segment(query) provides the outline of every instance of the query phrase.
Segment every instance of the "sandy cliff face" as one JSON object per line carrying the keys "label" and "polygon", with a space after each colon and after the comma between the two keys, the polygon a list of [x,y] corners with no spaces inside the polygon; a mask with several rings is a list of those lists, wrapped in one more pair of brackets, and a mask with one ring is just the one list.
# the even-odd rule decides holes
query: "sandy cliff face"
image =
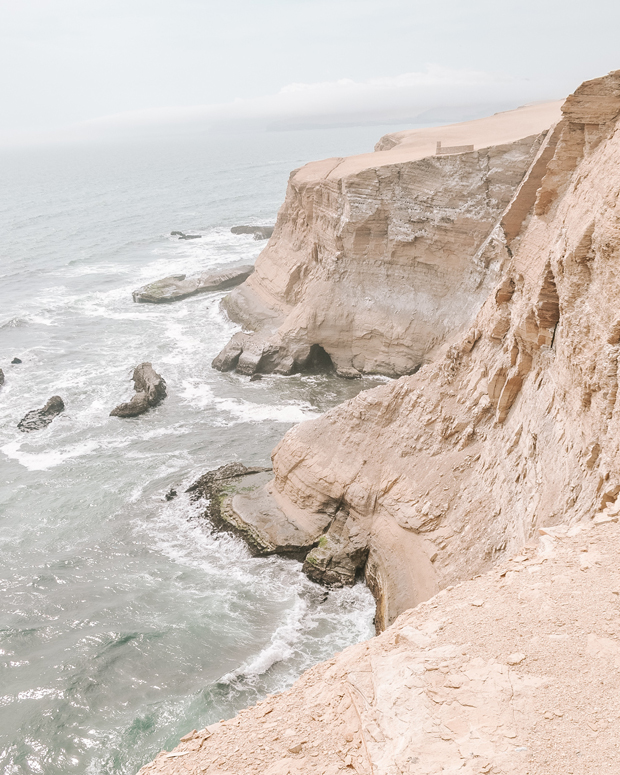
{"label": "sandy cliff face", "polygon": [[497,280],[508,252],[488,239],[537,154],[556,115],[556,105],[527,109],[510,123],[504,114],[484,121],[433,130],[435,136],[489,143],[490,147],[456,155],[434,156],[429,131],[413,133],[391,150],[345,159],[333,159],[310,164],[293,173],[273,236],[257,262],[255,274],[223,302],[231,318],[255,333],[239,333],[214,361],[214,367],[249,374],[256,371],[289,373],[312,364],[326,353],[343,377],[373,372],[395,376],[413,372],[446,336],[469,322]]}
{"label": "sandy cliff face", "polygon": [[230,720],[187,735],[172,753],[161,752],[155,761],[141,770],[141,775],[369,775],[537,775],[617,772],[618,755],[617,722],[620,712],[620,620],[618,616],[620,525],[591,523],[543,537],[539,550],[528,548],[490,573],[447,590],[400,617],[382,636],[350,648],[308,671],[289,691],[269,698]]}
{"label": "sandy cliff face", "polygon": [[581,519],[614,503],[620,491],[619,452],[618,359],[620,352],[620,276],[618,269],[620,254],[620,133],[616,132],[620,101],[620,72],[583,85],[564,103],[562,123],[556,128],[554,150],[520,234],[511,241],[514,254],[469,331],[449,347],[440,359],[415,374],[362,394],[320,418],[291,429],[273,453],[275,480],[262,494],[275,505],[267,523],[283,517],[306,531],[309,548],[316,545],[305,562],[312,578],[346,581],[366,560],[366,577],[378,600],[377,623],[380,630],[402,612],[447,585],[486,568],[503,553],[523,544],[540,526]]}

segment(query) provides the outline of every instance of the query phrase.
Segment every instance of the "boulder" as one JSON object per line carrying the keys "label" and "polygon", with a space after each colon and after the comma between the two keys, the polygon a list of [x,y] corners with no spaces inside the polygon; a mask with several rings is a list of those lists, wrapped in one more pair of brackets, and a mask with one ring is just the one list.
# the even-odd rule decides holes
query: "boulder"
{"label": "boulder", "polygon": [[274,226],[252,226],[243,225],[239,226],[235,226],[231,228],[231,233],[238,235],[245,234],[253,234],[255,240],[262,240],[269,239],[272,235],[274,230]]}
{"label": "boulder", "polygon": [[50,398],[42,409],[29,411],[18,424],[18,429],[24,432],[28,432],[42,429],[51,423],[56,416],[62,412],[65,408],[63,400],[58,396],[54,396]]}
{"label": "boulder", "polygon": [[213,273],[203,273],[189,278],[185,275],[173,275],[154,282],[132,292],[134,302],[141,303],[164,303],[176,301],[201,293],[225,290],[240,284],[246,280],[254,270],[253,265],[245,265]]}
{"label": "boulder", "polygon": [[152,367],[151,363],[145,362],[135,368],[132,377],[136,393],[129,402],[120,404],[110,412],[110,416],[127,417],[133,417],[144,413],[151,407],[158,405],[166,396],[166,382]]}
{"label": "boulder", "polygon": [[5,377],[3,370],[1,369],[0,369],[0,386],[4,385]]}
{"label": "boulder", "polygon": [[11,364],[13,365],[17,365],[22,363],[22,361],[20,358],[16,357],[12,359]]}

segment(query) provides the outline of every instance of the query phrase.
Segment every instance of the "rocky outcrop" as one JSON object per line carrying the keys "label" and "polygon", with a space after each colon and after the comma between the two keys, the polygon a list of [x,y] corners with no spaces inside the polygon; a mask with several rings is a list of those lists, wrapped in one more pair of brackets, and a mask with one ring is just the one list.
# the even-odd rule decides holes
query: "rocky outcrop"
{"label": "rocky outcrop", "polygon": [[535,159],[530,169],[539,183],[534,196],[525,184],[512,201],[532,203],[525,217],[517,205],[512,225],[521,220],[521,231],[511,238],[512,257],[469,330],[453,340],[436,361],[413,375],[361,394],[318,419],[301,424],[288,432],[273,454],[275,480],[262,491],[260,508],[265,512],[269,498],[289,522],[325,535],[319,566],[339,565],[341,556],[367,550],[366,578],[377,599],[377,627],[382,630],[403,612],[446,586],[487,568],[500,556],[521,546],[542,525],[577,521],[615,502],[619,494],[620,410],[617,403],[620,320],[618,316],[620,239],[617,193],[620,189],[620,133],[615,132],[620,103],[620,72],[582,86],[564,104],[562,121],[548,141],[553,149],[543,175]]}
{"label": "rocky outcrop", "polygon": [[177,236],[179,239],[186,240],[200,239],[202,235],[197,235],[187,234],[181,231],[172,231],[170,236]]}
{"label": "rocky outcrop", "polygon": [[540,775],[613,771],[617,757],[617,698],[620,691],[617,559],[620,553],[620,525],[608,522],[553,530],[487,574],[452,588],[402,615],[383,635],[348,649],[305,673],[289,691],[270,696],[232,719],[187,733],[172,752],[162,751],[155,761],[139,770],[141,775],[336,775],[343,773],[382,775],[458,773],[464,775]]}
{"label": "rocky outcrop", "polygon": [[274,226],[249,226],[242,225],[238,226],[231,227],[231,233],[238,235],[247,234],[252,234],[255,240],[262,240],[269,239],[272,235],[274,230]]}
{"label": "rocky outcrop", "polygon": [[[291,175],[285,201],[268,245],[259,257],[252,277],[222,301],[230,318],[245,327],[212,363],[219,370],[237,369],[243,373],[265,372],[288,373],[310,367],[319,356],[342,376],[353,377],[365,372],[396,376],[413,372],[448,335],[469,323],[498,279],[509,253],[499,220],[536,158],[558,111],[544,107],[511,117],[512,135],[502,116],[460,127],[478,149],[472,152],[438,156],[424,144],[400,143],[390,150],[347,159],[332,159],[307,165]],[[437,135],[450,127],[433,130]]]}
{"label": "rocky outcrop", "polygon": [[[261,536],[262,532],[238,520],[231,506],[233,499],[258,491],[271,479],[272,469],[261,467],[248,467],[239,463],[229,463],[205,474],[187,489],[193,501],[202,500],[205,505],[204,517],[208,519],[218,528],[227,530],[243,537],[256,555],[272,554],[278,552],[286,553],[286,546],[282,543],[276,546],[267,543]],[[279,514],[280,521],[283,515]]]}
{"label": "rocky outcrop", "polygon": [[150,408],[159,404],[166,396],[166,382],[152,367],[152,363],[144,362],[135,368],[132,377],[134,385],[135,394],[129,402],[120,404],[110,412],[110,416],[126,417],[133,417],[144,413]]}
{"label": "rocky outcrop", "polygon": [[42,409],[34,410],[27,413],[17,425],[18,429],[24,432],[29,432],[42,429],[48,426],[58,414],[64,411],[65,407],[64,403],[61,397],[57,396],[52,396]]}
{"label": "rocky outcrop", "polygon": [[132,292],[133,302],[144,303],[167,303],[187,298],[201,293],[225,290],[240,284],[248,278],[254,270],[254,265],[243,265],[233,269],[229,269],[214,273],[205,273],[189,277],[183,274],[170,276],[144,286]]}

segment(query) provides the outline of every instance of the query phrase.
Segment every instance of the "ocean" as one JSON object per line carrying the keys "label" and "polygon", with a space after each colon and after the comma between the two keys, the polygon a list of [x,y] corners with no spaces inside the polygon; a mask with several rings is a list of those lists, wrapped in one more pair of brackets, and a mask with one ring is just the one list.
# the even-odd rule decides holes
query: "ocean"
{"label": "ocean", "polygon": [[[277,557],[253,558],[239,538],[214,531],[184,491],[203,472],[231,461],[268,466],[271,451],[290,426],[317,415],[382,380],[374,377],[352,382],[321,374],[266,377],[260,381],[212,370],[211,361],[236,328],[219,309],[222,293],[199,296],[170,305],[134,304],[130,291],[159,277],[254,261],[266,243],[229,232],[235,224],[274,224],[290,171],[309,160],[369,151],[382,133],[402,127],[357,128],[157,138],[92,144],[0,150],[0,365],[7,379],[0,391],[0,770],[6,775],[87,773],[91,775],[131,775],[187,732],[230,716],[268,694],[286,689],[306,668],[373,634],[374,602],[365,585],[328,591],[305,579],[298,562]],[[110,409],[132,395],[131,370],[147,360],[167,381],[168,397],[159,407],[134,420],[109,417]],[[44,431],[21,433],[17,421],[57,393],[67,407]],[[202,239],[183,241],[169,234],[174,229],[200,234]],[[180,493],[173,501],[163,497],[172,486]]]}

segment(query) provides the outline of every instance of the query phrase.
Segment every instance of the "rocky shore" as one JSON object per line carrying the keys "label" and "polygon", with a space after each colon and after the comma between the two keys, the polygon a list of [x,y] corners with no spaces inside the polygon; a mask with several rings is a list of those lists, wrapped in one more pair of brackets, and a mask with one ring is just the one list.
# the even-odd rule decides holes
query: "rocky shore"
{"label": "rocky shore", "polygon": [[[351,648],[305,674],[289,692],[268,699],[227,722],[187,735],[174,753],[163,753],[142,773],[267,773],[271,775],[352,772],[379,775],[452,772],[534,775],[604,771],[618,757],[615,737],[620,639],[616,566],[620,549],[620,406],[617,401],[620,355],[620,212],[620,71],[583,84],[563,103],[558,124],[528,137],[529,151],[515,140],[496,155],[504,177],[511,152],[524,168],[502,197],[493,197],[488,177],[495,150],[477,151],[469,190],[484,226],[469,243],[458,226],[468,213],[467,201],[457,197],[459,218],[426,216],[430,238],[423,261],[415,248],[405,256],[394,247],[387,254],[409,267],[431,262],[430,253],[454,258],[462,243],[465,266],[480,265],[473,297],[460,264],[433,308],[452,321],[440,328],[441,316],[429,318],[440,333],[418,352],[430,361],[415,373],[371,390],[288,432],[273,453],[273,478],[249,491],[230,493],[225,506],[237,530],[252,533],[256,546],[304,548],[306,573],[325,583],[349,583],[362,568],[377,601],[377,639]],[[363,360],[353,359],[352,312],[339,317],[350,286],[371,293],[351,263],[315,296],[308,290],[323,271],[326,240],[345,235],[354,211],[348,183],[369,168],[356,160],[330,161],[294,174],[273,237],[257,263],[256,274],[226,302],[233,315],[261,322],[246,348],[257,372],[278,363],[285,341],[287,362],[301,368],[291,347],[319,345],[344,375],[369,369],[403,374],[401,352],[367,337]],[[399,202],[378,197],[362,239],[343,240],[339,260],[348,261],[356,244],[376,269],[372,289],[386,288],[385,305],[376,303],[376,337],[400,341],[398,294],[392,295],[391,272],[382,272],[385,250],[372,253],[373,223],[388,223]],[[393,136],[376,155],[403,153],[407,138]],[[442,132],[445,146],[466,143],[466,131]],[[459,189],[467,160],[453,157],[454,186]],[[404,202],[418,183],[400,170]],[[372,168],[373,188],[393,167],[379,163]],[[454,194],[446,184],[431,190],[449,200]],[[485,184],[490,194],[481,207],[476,186]],[[333,340],[306,336],[324,326]],[[408,333],[409,356],[420,340]],[[485,183],[477,163],[485,157]],[[309,244],[324,246],[308,257]],[[244,369],[245,348],[236,361]]]}

